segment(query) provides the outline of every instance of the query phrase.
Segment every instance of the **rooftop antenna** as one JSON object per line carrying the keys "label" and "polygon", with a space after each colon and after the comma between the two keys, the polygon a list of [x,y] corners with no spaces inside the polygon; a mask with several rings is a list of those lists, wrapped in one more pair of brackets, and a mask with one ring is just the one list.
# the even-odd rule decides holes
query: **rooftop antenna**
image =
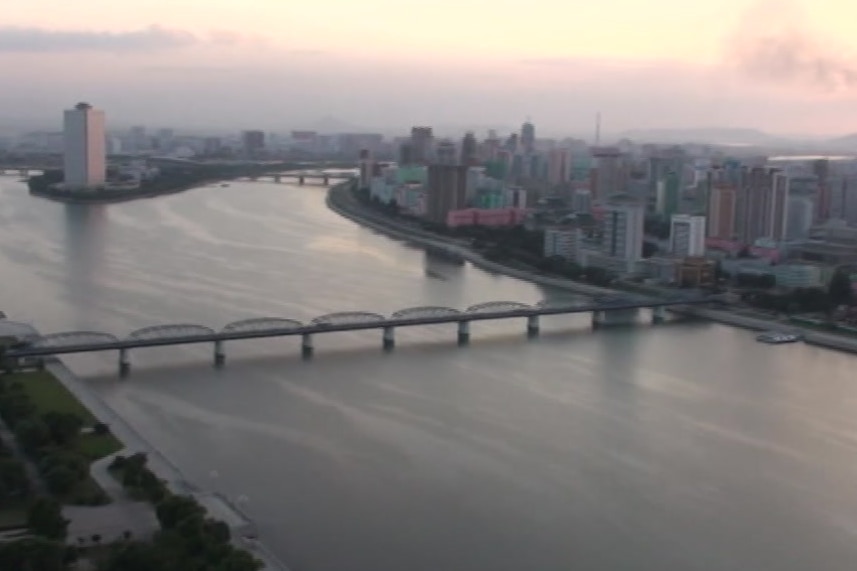
{"label": "rooftop antenna", "polygon": [[595,143],[596,146],[600,144],[601,128],[601,112],[599,111],[596,115],[596,120]]}

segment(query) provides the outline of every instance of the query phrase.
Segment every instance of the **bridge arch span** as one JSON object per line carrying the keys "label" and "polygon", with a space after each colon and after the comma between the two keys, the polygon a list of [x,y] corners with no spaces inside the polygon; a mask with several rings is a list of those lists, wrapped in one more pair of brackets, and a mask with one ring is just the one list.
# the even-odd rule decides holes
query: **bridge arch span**
{"label": "bridge arch span", "polygon": [[173,339],[198,336],[211,335],[216,333],[212,328],[194,324],[165,324],[141,328],[127,335],[129,339],[140,340],[158,340]]}
{"label": "bridge arch span", "polygon": [[4,318],[0,318],[0,336],[13,337],[20,341],[31,341],[40,337],[40,335],[32,325],[25,323],[9,320]]}
{"label": "bridge arch span", "polygon": [[368,312],[338,312],[324,315],[314,318],[311,322],[312,325],[342,325],[364,323],[368,323],[387,320],[385,316],[376,313]]}
{"label": "bridge arch span", "polygon": [[222,332],[261,332],[275,330],[297,329],[304,326],[302,322],[295,320],[283,318],[266,317],[254,318],[237,321],[228,324],[223,328]]}
{"label": "bridge arch span", "polygon": [[492,301],[478,304],[468,307],[466,311],[468,313],[480,313],[501,312],[523,310],[528,309],[532,309],[532,306],[523,303],[511,301]]}
{"label": "bridge arch span", "polygon": [[69,331],[49,334],[32,339],[31,346],[41,348],[58,348],[69,347],[79,345],[96,345],[113,343],[119,340],[116,336],[107,333],[91,331]]}
{"label": "bridge arch span", "polygon": [[462,313],[458,310],[453,308],[441,306],[421,306],[402,309],[397,311],[392,314],[392,319],[415,319],[427,317],[441,317],[459,315]]}

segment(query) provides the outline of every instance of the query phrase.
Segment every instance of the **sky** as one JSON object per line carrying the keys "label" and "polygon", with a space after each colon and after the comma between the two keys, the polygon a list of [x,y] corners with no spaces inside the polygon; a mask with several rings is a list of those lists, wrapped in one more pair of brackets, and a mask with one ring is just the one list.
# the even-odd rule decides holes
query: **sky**
{"label": "sky", "polygon": [[605,131],[658,128],[749,127],[784,134],[835,135],[857,132],[857,41],[853,33],[857,3],[844,0],[719,0],[700,4],[683,0],[227,0],[0,0],[0,120],[59,122],[62,109],[84,100],[106,111],[109,124],[221,129],[282,129],[312,127],[323,117],[333,117],[364,128],[389,129],[412,125],[511,126],[530,118],[545,135],[591,132],[596,113],[601,111]]}

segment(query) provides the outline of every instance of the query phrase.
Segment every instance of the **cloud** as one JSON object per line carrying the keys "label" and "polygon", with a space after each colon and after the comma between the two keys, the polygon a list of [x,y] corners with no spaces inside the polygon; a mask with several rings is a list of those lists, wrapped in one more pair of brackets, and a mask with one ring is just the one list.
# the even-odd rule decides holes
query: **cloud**
{"label": "cloud", "polygon": [[68,52],[148,52],[181,48],[199,43],[199,38],[189,32],[164,28],[159,26],[151,26],[140,30],[125,32],[83,31],[68,31],[5,26],[0,28],[0,53],[45,53]]}
{"label": "cloud", "polygon": [[788,0],[762,0],[752,7],[745,13],[741,24],[730,39],[727,55],[728,62],[733,64],[747,76],[772,82],[798,84],[824,91],[839,91],[857,88],[857,59],[823,39],[822,35],[812,31],[805,16],[797,4]]}

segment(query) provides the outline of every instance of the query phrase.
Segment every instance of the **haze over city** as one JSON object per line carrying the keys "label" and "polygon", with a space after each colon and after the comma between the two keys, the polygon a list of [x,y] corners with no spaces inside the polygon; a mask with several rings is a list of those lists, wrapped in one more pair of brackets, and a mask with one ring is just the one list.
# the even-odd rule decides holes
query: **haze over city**
{"label": "haze over city", "polygon": [[391,0],[292,2],[261,0],[249,4],[232,0],[141,0],[117,5],[106,0],[87,0],[84,4],[39,0],[5,7],[0,34],[0,63],[4,71],[0,125],[55,124],[57,111],[71,99],[92,100],[111,111],[111,124],[159,123],[193,128],[302,127],[329,115],[367,129],[400,129],[419,122],[441,126],[513,126],[529,115],[546,135],[591,132],[595,113],[602,111],[605,131],[647,128],[754,127],[782,135],[844,135],[853,130],[846,119],[857,102],[857,63],[847,55],[856,47],[849,26],[857,15],[857,6],[836,0],[782,1],[728,0],[690,5],[677,0],[556,3],[548,0],[441,0],[409,9]]}

